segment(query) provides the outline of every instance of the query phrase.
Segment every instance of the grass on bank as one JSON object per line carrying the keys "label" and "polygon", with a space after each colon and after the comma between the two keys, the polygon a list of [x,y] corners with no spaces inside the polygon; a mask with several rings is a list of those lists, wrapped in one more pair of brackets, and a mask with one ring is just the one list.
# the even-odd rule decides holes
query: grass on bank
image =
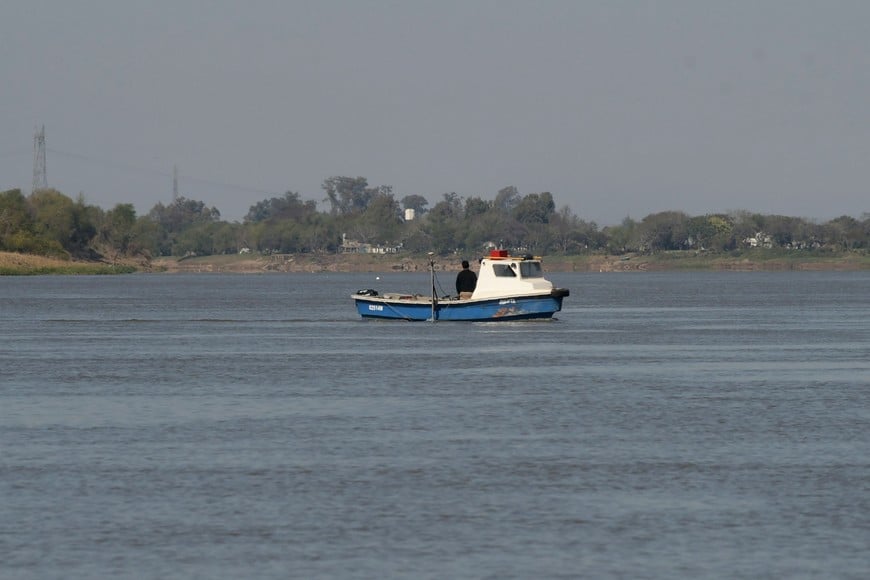
{"label": "grass on bank", "polygon": [[822,269],[829,270],[863,270],[870,269],[870,255],[864,252],[835,252],[828,250],[792,250],[781,248],[753,248],[720,253],[700,252],[660,252],[650,258],[662,266],[675,269],[738,270],[742,269],[771,271],[810,270]]}
{"label": "grass on bank", "polygon": [[97,262],[79,262],[33,255],[4,252],[0,252],[0,276],[43,275],[98,275],[132,273],[138,270],[134,266],[121,264],[115,265]]}
{"label": "grass on bank", "polygon": [[[550,271],[712,271],[793,271],[829,270],[852,271],[870,270],[870,253],[865,250],[836,252],[817,250],[751,249],[723,253],[686,251],[663,252],[647,255],[641,254],[615,255],[593,254],[574,256],[545,256],[545,270]],[[390,271],[401,270],[426,271],[428,256],[357,254],[350,255],[302,254],[269,256],[249,255],[223,255],[182,258],[176,257],[156,258],[143,270],[151,272],[226,272],[253,273],[273,271]],[[46,275],[57,274],[88,275],[129,273],[141,270],[134,265],[81,262],[31,255],[0,252],[0,275]],[[451,264],[458,268],[458,256],[439,257],[438,264],[443,268]]]}

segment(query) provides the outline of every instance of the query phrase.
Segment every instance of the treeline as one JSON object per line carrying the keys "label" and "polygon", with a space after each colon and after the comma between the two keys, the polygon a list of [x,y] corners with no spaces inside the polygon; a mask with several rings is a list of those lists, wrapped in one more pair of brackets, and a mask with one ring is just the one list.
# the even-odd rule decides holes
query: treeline
{"label": "treeline", "polygon": [[619,225],[601,227],[574,214],[567,206],[558,209],[550,192],[522,194],[514,187],[503,188],[491,199],[447,193],[431,207],[427,199],[417,194],[396,198],[390,186],[370,186],[364,177],[336,177],[327,178],[322,185],[330,210],[318,211],[316,201],[304,200],[294,191],[253,204],[241,223],[223,221],[218,210],[201,202],[181,197],[167,205],[158,202],[146,215],[137,215],[133,204],[122,203],[107,211],[86,203],[81,195],[75,200],[54,189],[38,190],[26,197],[18,188],[0,193],[0,250],[52,256],[115,260],[127,256],[208,255],[244,252],[275,253],[337,252],[351,248],[375,248],[382,251],[426,252],[478,254],[489,244],[545,255],[602,252],[617,254],[685,250],[724,252],[754,246],[826,251],[865,250],[870,247],[870,213],[858,218],[842,216],[821,224],[795,217],[756,214],[747,211],[694,216],[678,211],[657,212],[638,220],[627,218]]}

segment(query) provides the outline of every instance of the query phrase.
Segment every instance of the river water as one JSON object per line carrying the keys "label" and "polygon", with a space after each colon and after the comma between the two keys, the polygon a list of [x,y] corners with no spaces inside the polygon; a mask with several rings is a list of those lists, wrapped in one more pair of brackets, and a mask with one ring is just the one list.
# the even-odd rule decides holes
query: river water
{"label": "river water", "polygon": [[550,279],[572,291],[556,321],[508,323],[414,323],[360,320],[348,295],[361,288],[426,292],[428,276],[418,274],[295,274],[0,278],[0,574],[1,578],[679,578],[866,578],[870,567],[870,273],[712,273],[552,274]]}

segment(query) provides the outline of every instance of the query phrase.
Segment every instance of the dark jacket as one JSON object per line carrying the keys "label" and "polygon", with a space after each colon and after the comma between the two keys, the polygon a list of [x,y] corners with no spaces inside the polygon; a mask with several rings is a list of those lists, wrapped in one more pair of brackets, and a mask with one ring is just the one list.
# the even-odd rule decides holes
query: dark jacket
{"label": "dark jacket", "polygon": [[477,278],[476,274],[472,271],[468,269],[463,269],[457,274],[456,281],[456,289],[457,293],[466,292],[473,292],[476,286]]}

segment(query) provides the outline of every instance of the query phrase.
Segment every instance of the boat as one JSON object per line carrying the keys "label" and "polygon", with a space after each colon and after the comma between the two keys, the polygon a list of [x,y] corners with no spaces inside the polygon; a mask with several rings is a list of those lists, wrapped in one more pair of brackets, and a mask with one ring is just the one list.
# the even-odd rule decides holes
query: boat
{"label": "boat", "polygon": [[435,289],[435,263],[430,254],[431,294],[389,292],[381,294],[375,289],[360,290],[352,296],[359,314],[364,318],[422,321],[508,321],[535,319],[551,319],[556,312],[561,310],[563,299],[571,294],[568,289],[554,287],[553,283],[544,277],[541,258],[528,255],[520,256],[510,256],[507,250],[492,250],[489,255],[481,260],[476,287],[469,299],[456,296],[437,296]]}

